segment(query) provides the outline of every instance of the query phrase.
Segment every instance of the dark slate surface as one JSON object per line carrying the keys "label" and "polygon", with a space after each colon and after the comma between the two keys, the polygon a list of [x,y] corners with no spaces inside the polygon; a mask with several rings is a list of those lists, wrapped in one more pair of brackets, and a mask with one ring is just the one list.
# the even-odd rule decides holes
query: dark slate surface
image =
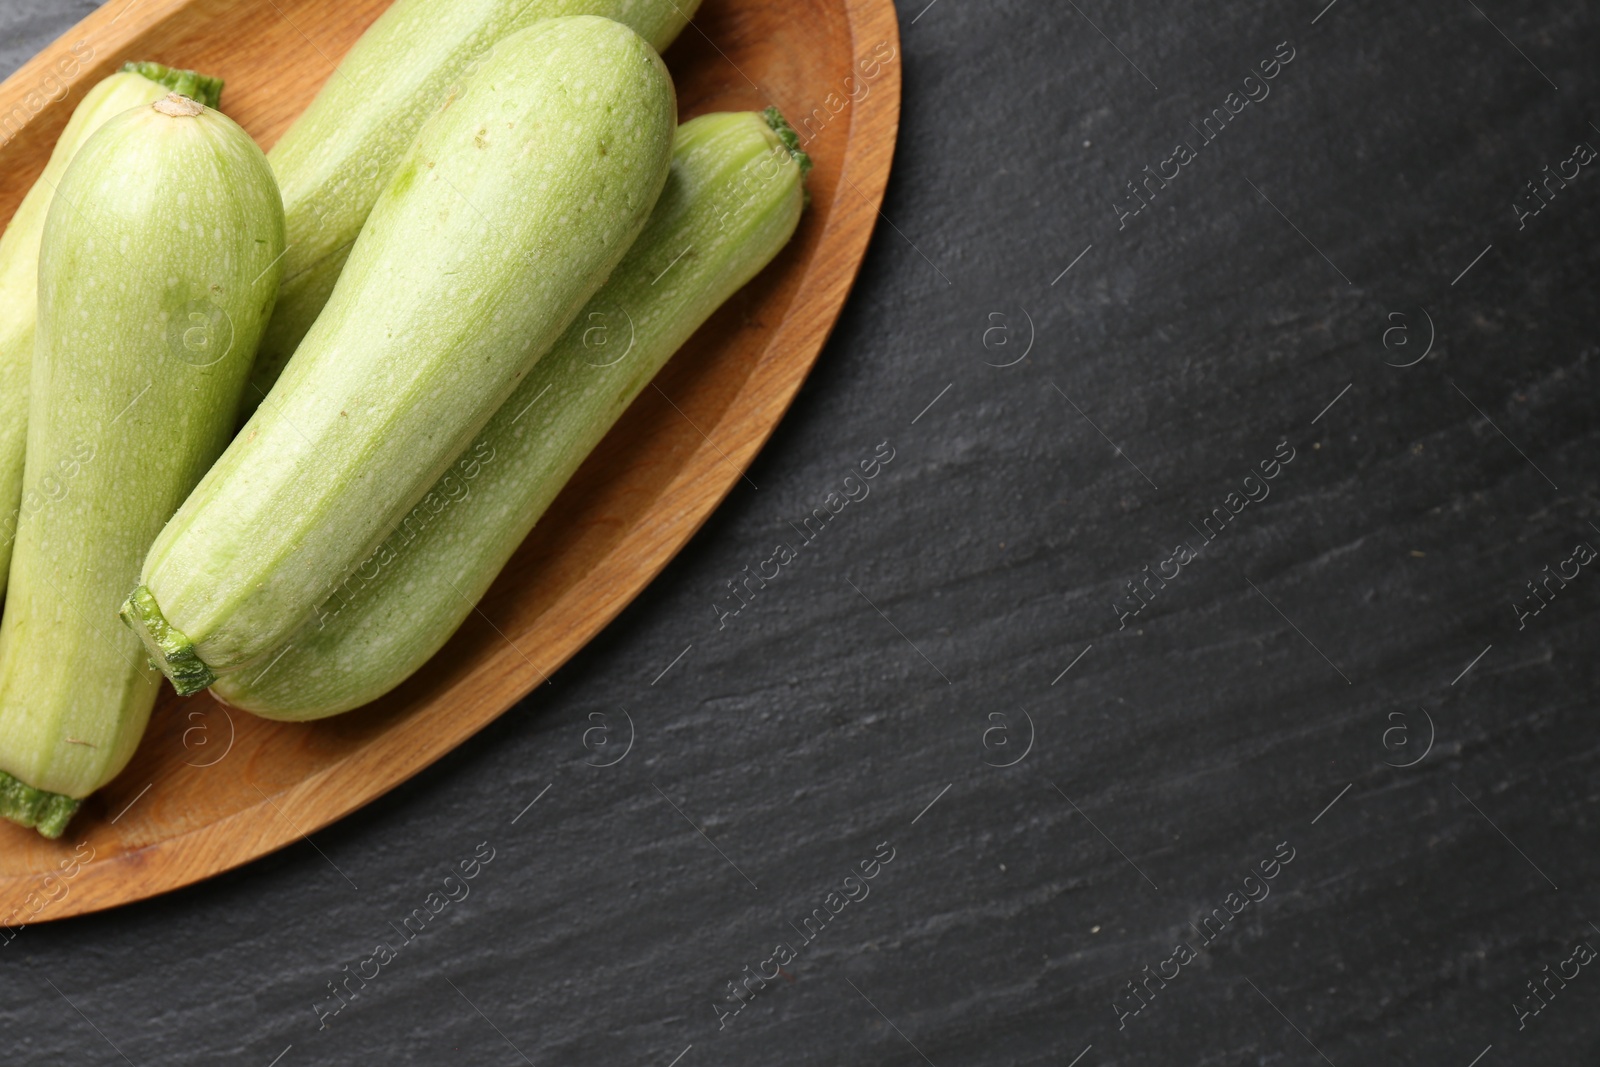
{"label": "dark slate surface", "polygon": [[[1594,13],[1586,3],[1337,0],[1142,5],[902,1],[906,101],[895,175],[861,279],[816,372],[743,485],[653,587],[546,688],[433,769],[315,839],[196,888],[108,914],[28,929],[5,949],[0,1018],[9,1063],[153,1063],[994,1064],[1580,1064],[1600,1055],[1600,974],[1580,962],[1600,944],[1593,700],[1600,578],[1586,567],[1535,616],[1527,583],[1599,540],[1594,291],[1600,172],[1592,163],[1520,230],[1514,199],[1582,140],[1599,147]],[[818,540],[721,631],[711,604],[885,440],[895,457]],[[1120,230],[1125,183],[1161,161],[1283,41],[1293,61]],[[320,1031],[328,984],[372,954],[481,841],[494,859]],[[3,65],[10,70],[89,10],[84,2],[2,0]],[[883,844],[893,859],[808,943],[796,926]],[[1124,582],[1167,565],[1180,542],[1199,552],[1119,629]],[[728,983],[768,965],[779,942],[795,957],[735,1015]],[[1239,512],[1210,540],[1197,527],[1232,494]],[[1523,1008],[1545,967],[1577,975]],[[1270,481],[1245,480],[1277,451],[1294,456]],[[1140,1000],[1126,983],[1178,970]]]}

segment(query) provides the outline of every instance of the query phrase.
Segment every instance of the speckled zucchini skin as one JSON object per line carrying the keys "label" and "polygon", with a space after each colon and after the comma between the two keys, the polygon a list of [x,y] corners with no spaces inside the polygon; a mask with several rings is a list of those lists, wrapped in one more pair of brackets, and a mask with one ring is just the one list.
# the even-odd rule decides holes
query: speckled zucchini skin
{"label": "speckled zucchini skin", "polygon": [[543,18],[578,15],[606,16],[632,28],[660,52],[672,42],[696,11],[700,0],[397,0],[363,35],[304,113],[268,153],[283,192],[290,244],[279,302],[261,347],[245,403],[250,411],[266,395],[327,301],[365,219],[426,118],[457,90],[476,58],[498,40]]}
{"label": "speckled zucchini skin", "polygon": [[303,629],[261,665],[218,678],[212,692],[230,703],[272,719],[319,719],[367,703],[399,684],[445,644],[580,464],[673,353],[717,308],[773,258],[792,236],[801,215],[806,157],[784,146],[782,118],[745,112],[701,116],[679,127],[671,174],[644,232],[610,278],[449,471],[376,551],[354,568]]}
{"label": "speckled zucchini skin", "polygon": [[139,741],[161,682],[136,639],[117,619],[117,610],[153,539],[229,440],[254,350],[276,297],[284,224],[279,196],[266,158],[248,135],[225,115],[176,95],[115,115],[84,143],[61,180],[46,220],[40,249],[37,336],[32,370],[23,499],[0,644],[0,813],[60,833],[61,803],[35,793],[78,799],[98,788],[122,769]]}
{"label": "speckled zucchini skin", "polygon": [[150,104],[176,89],[211,107],[217,107],[222,81],[152,63],[128,63],[123,70],[96,83],[80,101],[56,143],[46,167],[17,208],[0,238],[0,596],[5,590],[21,497],[27,426],[28,384],[33,355],[37,302],[38,253],[47,211],[71,160],[83,143],[111,117],[136,106]]}
{"label": "speckled zucchini skin", "polygon": [[607,277],[643,227],[667,177],[676,121],[672,83],[656,51],[633,31],[611,20],[580,16],[542,21],[499,42],[453,101],[427,124],[371,213],[330,301],[277,386],[151,548],[137,593],[123,613],[181,692],[200,688],[216,674],[246,666],[283,645],[355,565],[386,537],[469,443]]}

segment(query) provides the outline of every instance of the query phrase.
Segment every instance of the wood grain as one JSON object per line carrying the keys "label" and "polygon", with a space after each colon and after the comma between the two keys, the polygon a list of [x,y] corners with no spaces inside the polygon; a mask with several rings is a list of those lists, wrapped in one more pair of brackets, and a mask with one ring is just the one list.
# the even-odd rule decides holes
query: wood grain
{"label": "wood grain", "polygon": [[[666,565],[738,480],[793,399],[836,319],[867,248],[890,169],[898,125],[901,79],[898,28],[891,0],[706,0],[698,17],[666,56],[678,87],[681,116],[776,105],[798,126],[816,165],[809,178],[811,205],[791,246],[690,341],[590,457],[454,639],[409,682],[373,705],[319,724],[276,724],[222,706],[206,695],[184,700],[165,690],[140,749],[125,772],[88,802],[59,843],[0,823],[0,926],[16,926],[99,910],[190,884],[299,840],[397,785],[448,752],[526,695],[611,620]],[[42,167],[71,110],[87,88],[129,59],[153,60],[226,78],[223,109],[269,148],[388,0],[112,0],[0,85],[0,220],[8,218]]]}

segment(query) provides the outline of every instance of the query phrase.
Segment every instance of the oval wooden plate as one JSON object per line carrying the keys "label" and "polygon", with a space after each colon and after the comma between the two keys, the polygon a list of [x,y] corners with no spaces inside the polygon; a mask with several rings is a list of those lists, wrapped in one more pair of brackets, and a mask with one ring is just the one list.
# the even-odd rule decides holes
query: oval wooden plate
{"label": "oval wooden plate", "polygon": [[[148,897],[224,871],[298,840],[380,795],[442,756],[513,705],[609,622],[670,560],[737,481],[794,397],[838,315],[865,252],[888,176],[898,126],[900,83],[898,26],[891,0],[705,0],[699,15],[666,55],[677,84],[681,116],[777,105],[800,129],[816,165],[809,178],[811,204],[790,247],[689,342],[590,457],[451,643],[406,685],[369,707],[320,723],[282,725],[225,708],[205,695],[183,701],[167,689],[130,767],[85,805],[59,843],[0,821],[0,928],[62,918]],[[112,0],[0,85],[0,219],[7,219],[37,175],[72,109],[89,86],[131,59],[156,61],[225,77],[224,110],[268,148],[302,109],[387,0]]]}

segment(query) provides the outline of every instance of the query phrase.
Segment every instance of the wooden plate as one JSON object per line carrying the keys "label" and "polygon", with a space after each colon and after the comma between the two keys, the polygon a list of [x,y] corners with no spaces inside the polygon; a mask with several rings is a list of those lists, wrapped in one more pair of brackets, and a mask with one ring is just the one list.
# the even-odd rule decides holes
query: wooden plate
{"label": "wooden plate", "polygon": [[[513,705],[608,623],[671,559],[739,478],[792,400],[835,321],[866,249],[890,169],[900,110],[899,30],[890,0],[706,0],[696,21],[666,55],[678,86],[680,115],[777,106],[800,128],[815,161],[809,210],[786,252],[699,332],[657,378],[664,395],[647,389],[579,472],[444,652],[398,690],[369,707],[317,724],[280,724],[226,709],[205,695],[183,701],[166,689],[142,745],[127,770],[86,804],[59,843],[0,822],[0,926],[12,927],[98,910],[186,885],[278,849],[350,812],[429,765]],[[225,77],[224,110],[269,148],[389,0],[112,0],[0,85],[0,219],[7,219],[39,172],[69,114],[88,87],[130,59],[157,61]]]}

